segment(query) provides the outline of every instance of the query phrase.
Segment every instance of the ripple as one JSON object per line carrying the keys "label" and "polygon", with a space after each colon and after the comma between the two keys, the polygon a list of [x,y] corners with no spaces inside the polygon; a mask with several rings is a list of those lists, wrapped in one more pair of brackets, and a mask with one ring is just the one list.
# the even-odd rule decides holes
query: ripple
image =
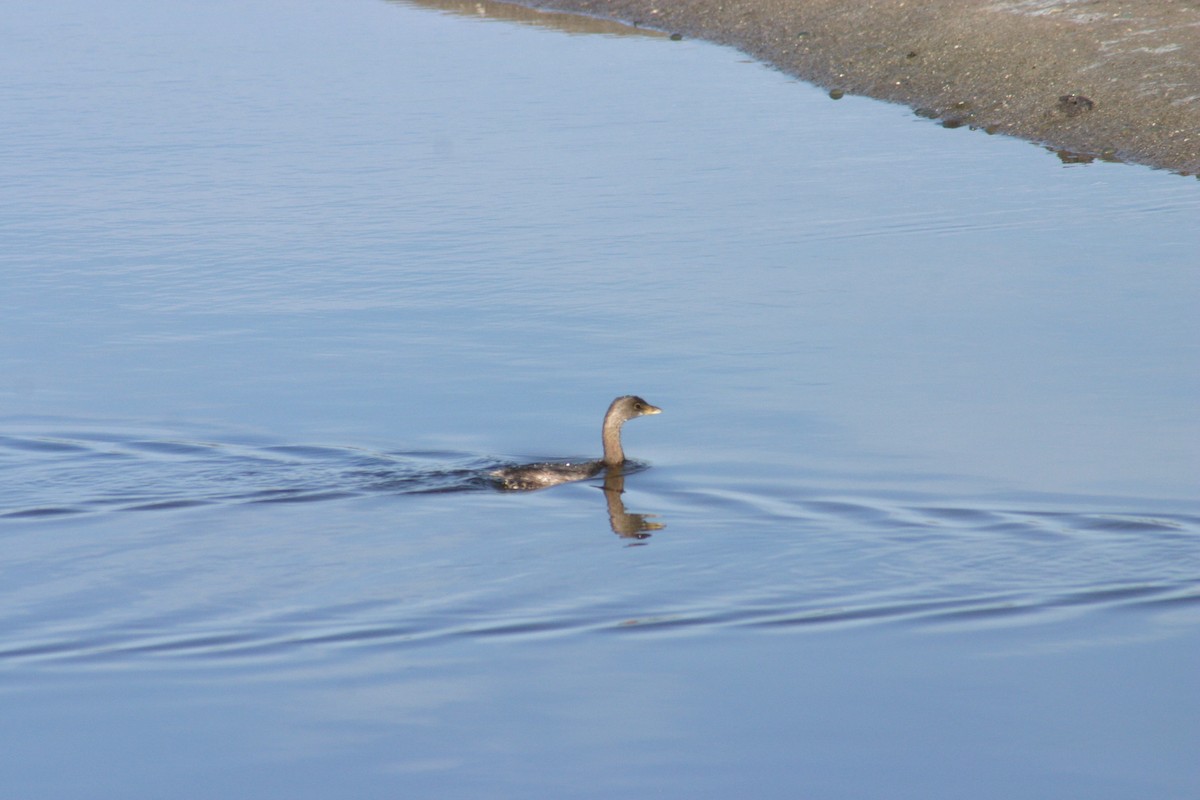
{"label": "ripple", "polygon": [[168,500],[128,506],[122,510],[137,511],[162,511],[192,508],[209,505],[212,501],[200,500],[192,500],[182,499],[180,500]]}
{"label": "ripple", "polygon": [[263,503],[311,503],[340,500],[370,493],[403,494],[473,491],[489,487],[485,474],[503,462],[460,453],[402,452],[375,452],[361,448],[303,444],[250,445],[236,442],[199,441],[176,436],[149,438],[142,432],[74,432],[70,435],[0,436],[0,452],[5,454],[6,479],[0,486],[0,519],[32,519],[115,511],[162,512],[216,504]]}
{"label": "ripple", "polygon": [[1200,582],[1174,584],[1117,586],[1078,589],[1043,595],[1007,593],[951,598],[899,599],[878,603],[814,602],[722,608],[664,608],[656,612],[630,615],[607,609],[580,607],[545,616],[505,616],[499,611],[486,618],[452,615],[384,623],[342,624],[327,629],[316,622],[317,618],[341,616],[332,609],[319,609],[294,617],[285,624],[283,618],[233,630],[168,634],[152,630],[118,631],[11,645],[0,650],[0,662],[102,662],[146,659],[225,660],[328,649],[412,647],[450,640],[507,641],[589,635],[645,637],[734,629],[768,632],[823,632],[864,626],[897,625],[916,630],[976,632],[994,625],[1019,625],[1059,619],[1062,612],[1085,613],[1124,608],[1150,610],[1200,607]]}
{"label": "ripple", "polygon": [[133,450],[138,450],[160,455],[193,456],[207,456],[211,451],[220,449],[221,445],[205,443],[197,443],[178,441],[132,441],[124,443],[124,446]]}
{"label": "ripple", "polygon": [[[436,451],[381,451],[328,444],[249,442],[205,432],[42,430],[0,437],[6,481],[0,483],[0,518],[28,523],[12,527],[21,546],[9,553],[15,580],[5,596],[7,637],[0,662],[118,662],[245,659],[356,648],[397,648],[460,640],[509,642],[572,636],[679,636],[731,630],[805,634],[867,626],[968,634],[1000,627],[1041,624],[1085,614],[1119,612],[1191,616],[1200,605],[1200,517],[1188,506],[1150,500],[1064,497],[948,498],[896,491],[865,497],[787,484],[718,486],[704,476],[683,487],[671,469],[657,469],[636,490],[638,507],[663,514],[669,524],[645,557],[595,559],[594,541],[536,532],[538,527],[574,529],[590,508],[591,523],[608,521],[605,496],[585,486],[515,500],[487,493],[486,471],[501,462],[474,454]],[[288,512],[286,508],[378,496],[476,492],[478,497],[408,504],[419,516],[396,518],[393,504],[359,504],[353,515]],[[279,509],[255,517],[259,535],[246,537],[242,515],[186,514],[191,508],[253,505]],[[108,514],[115,524],[49,526],[54,518]],[[498,502],[514,514],[509,523],[492,525]],[[309,593],[309,583],[327,582],[324,595]],[[297,520],[321,519],[313,531]]]}
{"label": "ripple", "polygon": [[84,509],[65,507],[33,507],[0,513],[0,518],[21,519],[57,517],[85,513]]}
{"label": "ripple", "polygon": [[47,438],[29,438],[5,436],[0,436],[0,448],[33,452],[52,453],[89,451],[88,445],[84,444]]}

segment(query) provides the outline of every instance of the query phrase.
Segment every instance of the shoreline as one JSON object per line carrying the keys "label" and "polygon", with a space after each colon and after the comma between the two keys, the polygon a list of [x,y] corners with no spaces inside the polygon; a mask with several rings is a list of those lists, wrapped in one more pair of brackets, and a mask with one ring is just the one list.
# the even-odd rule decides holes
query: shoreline
{"label": "shoreline", "polygon": [[1191,0],[794,0],[532,0],[523,4],[547,11],[575,12],[731,46],[786,73],[838,93],[861,95],[903,104],[950,127],[968,126],[1041,144],[1068,161],[1108,160],[1140,164],[1192,176],[1200,175],[1200,2]]}

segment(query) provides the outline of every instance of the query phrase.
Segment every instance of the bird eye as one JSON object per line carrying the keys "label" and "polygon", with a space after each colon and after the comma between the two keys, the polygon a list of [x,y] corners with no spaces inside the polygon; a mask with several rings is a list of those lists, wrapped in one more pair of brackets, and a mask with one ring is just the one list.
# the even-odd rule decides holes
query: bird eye
{"label": "bird eye", "polygon": [[643,410],[644,408],[643,404],[639,403],[635,403],[634,406],[635,410]]}

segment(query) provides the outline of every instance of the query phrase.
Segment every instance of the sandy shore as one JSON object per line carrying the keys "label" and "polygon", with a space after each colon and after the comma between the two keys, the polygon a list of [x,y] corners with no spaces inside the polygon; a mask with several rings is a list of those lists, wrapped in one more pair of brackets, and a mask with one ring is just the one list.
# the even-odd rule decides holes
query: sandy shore
{"label": "sandy shore", "polygon": [[610,18],[730,45],[782,70],[837,92],[859,94],[906,104],[951,126],[967,125],[1044,144],[1071,159],[1101,158],[1141,163],[1193,175],[1200,174],[1200,0],[529,0],[528,5]]}

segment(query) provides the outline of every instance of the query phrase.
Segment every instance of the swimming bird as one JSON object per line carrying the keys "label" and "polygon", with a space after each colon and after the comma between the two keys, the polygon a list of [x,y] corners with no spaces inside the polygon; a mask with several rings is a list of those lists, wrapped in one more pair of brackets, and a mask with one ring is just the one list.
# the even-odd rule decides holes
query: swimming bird
{"label": "swimming bird", "polygon": [[621,429],[624,423],[633,418],[661,413],[661,409],[634,395],[617,397],[610,405],[604,417],[602,429],[603,459],[576,463],[547,462],[503,468],[490,473],[501,489],[510,490],[535,490],[567,482],[583,480],[599,474],[607,469],[620,468],[626,461],[621,440]]}

